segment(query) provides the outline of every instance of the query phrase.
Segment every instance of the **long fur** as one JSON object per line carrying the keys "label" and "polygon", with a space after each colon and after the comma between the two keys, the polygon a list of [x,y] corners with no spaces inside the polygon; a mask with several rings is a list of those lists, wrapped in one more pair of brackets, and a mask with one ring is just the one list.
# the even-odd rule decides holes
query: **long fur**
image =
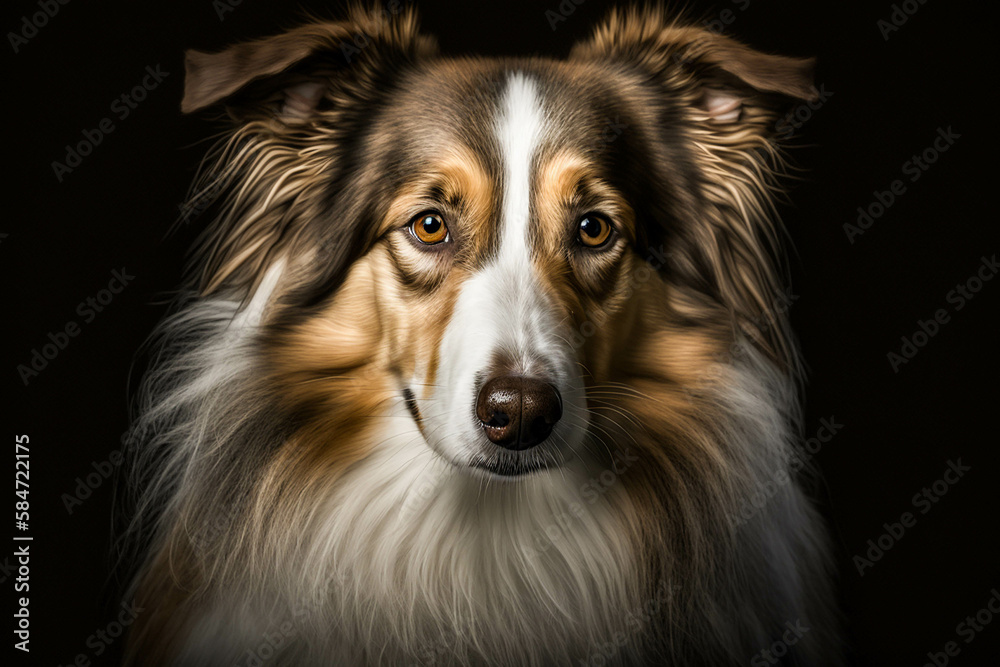
{"label": "long fur", "polygon": [[[718,665],[747,662],[779,637],[785,623],[803,621],[810,629],[789,655],[793,665],[835,663],[837,624],[832,608],[825,531],[799,480],[778,487],[764,508],[737,526],[733,510],[788,469],[800,435],[799,362],[780,301],[779,241],[773,206],[783,162],[771,135],[779,94],[796,94],[791,84],[745,100],[740,124],[719,129],[699,105],[705,81],[765,86],[737,67],[712,61],[720,51],[747,59],[748,48],[673,21],[658,11],[616,13],[569,58],[586,72],[614,71],[638,136],[659,142],[644,109],[649,79],[602,62],[642,57],[630,67],[657,72],[657,84],[670,92],[677,137],[651,153],[650,171],[670,168],[681,182],[662,186],[670,202],[646,202],[663,226],[639,230],[636,246],[670,247],[668,262],[652,274],[642,251],[621,259],[622,283],[605,308],[585,302],[567,310],[604,313],[601,330],[575,348],[586,384],[586,409],[565,417],[585,432],[585,448],[558,468],[509,484],[468,475],[428,446],[395,380],[419,370],[397,368],[413,355],[393,311],[429,318],[413,304],[429,296],[400,301],[388,249],[379,245],[376,223],[387,215],[391,177],[378,173],[390,150],[366,125],[399,94],[386,73],[434,56],[432,42],[419,35],[413,16],[389,17],[357,10],[329,38],[354,27],[372,40],[348,74],[334,76],[310,123],[291,122],[275,113],[282,89],[332,74],[263,68],[279,78],[236,77],[233,126],[193,195],[191,209],[204,210],[198,191],[216,197],[185,296],[163,326],[133,431],[131,458],[136,497],[130,535],[146,552],[132,591],[148,609],[131,634],[128,653],[133,664],[247,664],[251,655],[282,665],[432,664],[513,665],[628,664]],[[552,335],[565,339],[582,326],[564,322]],[[545,77],[554,64],[518,65]],[[319,41],[325,29],[313,26],[302,34]],[[453,298],[427,310],[450,313]],[[316,220],[342,221],[320,229]],[[806,67],[795,61],[781,73]]]}

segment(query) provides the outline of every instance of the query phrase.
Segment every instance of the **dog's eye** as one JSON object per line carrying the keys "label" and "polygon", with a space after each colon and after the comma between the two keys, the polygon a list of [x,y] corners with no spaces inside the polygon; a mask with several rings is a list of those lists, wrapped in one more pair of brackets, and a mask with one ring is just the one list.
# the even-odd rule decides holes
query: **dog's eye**
{"label": "dog's eye", "polygon": [[449,236],[448,228],[441,216],[433,213],[425,213],[416,217],[411,223],[409,227],[412,235],[419,241],[424,244],[431,245],[437,244],[448,240]]}
{"label": "dog's eye", "polygon": [[607,244],[612,235],[613,230],[610,224],[604,217],[594,214],[588,214],[580,219],[578,231],[578,236],[581,243],[585,246],[591,248],[598,248]]}

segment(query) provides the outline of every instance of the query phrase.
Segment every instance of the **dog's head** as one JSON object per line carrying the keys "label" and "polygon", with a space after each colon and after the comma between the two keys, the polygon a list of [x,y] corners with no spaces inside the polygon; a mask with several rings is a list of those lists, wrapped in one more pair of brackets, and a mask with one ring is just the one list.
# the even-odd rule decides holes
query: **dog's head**
{"label": "dog's head", "polygon": [[561,464],[583,450],[588,432],[600,436],[601,407],[612,417],[617,395],[626,400],[653,378],[658,389],[688,386],[740,336],[746,336],[785,371],[793,364],[782,326],[773,325],[778,284],[773,266],[774,229],[769,218],[778,110],[791,99],[812,98],[811,61],[762,54],[720,34],[669,21],[657,12],[617,12],[565,60],[439,58],[433,40],[421,34],[409,12],[356,11],[344,22],[319,22],[214,54],[188,53],[184,111],[224,106],[233,129],[203,187],[218,217],[202,239],[200,290],[263,302],[262,358],[267,379],[286,411],[299,417],[299,436],[326,443],[323,455],[343,465],[366,455],[366,433],[393,400],[406,407],[426,445],[458,467],[505,479]]}

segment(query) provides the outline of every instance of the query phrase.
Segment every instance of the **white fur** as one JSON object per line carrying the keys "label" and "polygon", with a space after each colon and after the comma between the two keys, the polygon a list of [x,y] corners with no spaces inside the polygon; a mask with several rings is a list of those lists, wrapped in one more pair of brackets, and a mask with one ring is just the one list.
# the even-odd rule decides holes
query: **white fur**
{"label": "white fur", "polygon": [[[474,660],[476,655],[490,655],[503,664],[560,664],[594,637],[626,630],[619,609],[639,606],[635,556],[607,498],[576,517],[567,508],[583,503],[579,487],[588,478],[578,461],[561,470],[540,473],[513,486],[491,486],[467,468],[468,455],[485,444],[474,411],[477,390],[492,354],[502,349],[513,355],[524,373],[546,373],[580,415],[585,414],[582,385],[572,356],[536,283],[529,244],[531,166],[544,131],[544,115],[534,82],[521,75],[511,76],[495,127],[505,163],[502,238],[497,258],[464,285],[442,343],[439,389],[422,407],[428,441],[447,461],[430,450],[401,402],[395,404],[370,456],[343,478],[309,532],[315,537],[292,586],[302,594],[328,590],[335,606],[319,616],[325,622],[343,618],[341,641],[352,646],[386,647],[382,660],[390,662],[433,654],[442,662]],[[568,416],[552,436],[558,447],[580,446],[587,421]],[[404,645],[409,655],[395,653]]]}
{"label": "white fur", "polygon": [[[229,396],[227,390],[233,388],[252,373],[254,337],[285,269],[285,262],[279,258],[268,270],[252,298],[246,303],[224,296],[207,299],[194,299],[161,325],[158,332],[162,340],[154,366],[144,380],[139,407],[139,417],[132,429],[132,441],[142,443],[142,447],[134,451],[136,471],[145,472],[155,465],[156,475],[146,486],[136,509],[137,520],[141,520],[159,503],[176,503],[179,493],[199,475],[194,466],[205,447],[211,446],[209,434],[212,430],[215,412]],[[181,414],[190,415],[185,419],[178,419]]]}
{"label": "white fur", "polygon": [[[195,619],[180,665],[249,664],[248,656],[280,638],[282,647],[268,665],[462,664],[577,665],[614,643],[617,649],[605,664],[628,664],[640,653],[649,609],[669,606],[672,592],[699,583],[664,579],[654,600],[638,588],[641,555],[625,530],[622,517],[632,501],[617,483],[591,504],[581,486],[603,472],[576,458],[558,471],[541,472],[515,484],[487,485],[439,457],[424,443],[401,399],[387,408],[383,429],[374,437],[372,454],[336,481],[295,528],[294,538],[267,568],[269,578],[220,587],[207,599],[215,603]],[[227,403],[212,393],[232,394],[255,372],[244,345],[259,322],[274,280],[267,280],[241,315],[235,302],[194,303],[169,325],[213,332],[208,339],[177,358],[174,364],[204,365],[187,386],[178,386],[150,405],[150,413],[181,418],[167,434],[177,464],[192,466],[191,477],[182,476],[172,495],[179,501],[193,491],[201,451],[213,445],[206,425]],[[786,487],[746,526],[741,568],[769,584],[767,590],[749,587],[741,616],[756,645],[767,647],[775,603],[790,622],[806,616],[800,595],[805,568],[794,555],[819,539],[813,514],[796,484]],[[728,406],[731,419],[724,425],[731,465],[746,472],[742,485],[750,492],[784,465],[792,439],[788,409],[795,403],[791,385],[747,345],[740,365],[720,367],[717,401]],[[748,659],[721,615],[684,640],[713,647],[732,640],[732,657]]]}
{"label": "white fur", "polygon": [[503,196],[499,250],[491,262],[464,283],[441,344],[440,392],[427,402],[428,440],[432,447],[457,465],[465,465],[472,454],[492,450],[481,431],[474,409],[478,390],[490,373],[490,366],[497,353],[504,352],[520,374],[539,377],[554,384],[562,397],[565,415],[540,449],[542,457],[556,463],[573,454],[581,445],[587,426],[584,392],[572,348],[541,288],[532,261],[531,234],[532,168],[546,133],[545,111],[536,83],[525,74],[515,73],[509,77],[493,129],[504,161]]}
{"label": "white fur", "polygon": [[[772,628],[807,615],[804,589],[823,545],[814,515],[797,484],[789,484],[731,538],[738,556],[717,573],[717,582],[666,579],[657,583],[668,599],[651,600],[643,572],[646,557],[626,519],[645,510],[616,482],[591,502],[582,487],[606,470],[583,447],[588,421],[576,359],[538,286],[530,248],[531,164],[545,133],[545,112],[534,82],[516,74],[508,82],[496,126],[505,168],[502,241],[496,258],[464,286],[443,339],[438,389],[421,405],[427,437],[420,432],[400,397],[387,407],[369,444],[372,453],[322,489],[313,489],[300,511],[269,540],[267,558],[239,538],[224,543],[226,560],[246,567],[211,584],[181,656],[181,665],[250,664],[247,656],[280,638],[280,649],[267,665],[451,664],[578,665],[608,645],[617,647],[604,664],[628,664],[643,654],[650,604],[670,606],[669,592],[677,586],[697,597],[698,619],[666,615],[685,656],[725,655],[728,663],[749,661],[748,647],[768,647]],[[225,449],[239,455],[239,433],[217,430],[217,423],[238,423],[258,407],[241,393],[256,374],[254,336],[277,292],[283,268],[277,264],[245,308],[233,299],[194,300],[165,325],[167,353],[147,382],[147,400],[136,429],[140,467],[153,471],[138,518],[165,508],[161,534],[171,528],[172,509],[210,497],[199,482],[210,453]],[[525,372],[549,372],[562,393],[567,412],[551,438],[551,457],[565,452],[561,466],[502,485],[465,470],[469,454],[484,443],[473,414],[477,377],[498,348],[513,354]],[[796,400],[791,382],[747,345],[737,362],[722,366],[708,401],[724,407],[726,418],[714,426],[724,444],[721,462],[736,492],[751,493],[785,467],[794,432]],[[203,516],[223,512],[223,508],[199,507]],[[601,443],[627,452],[630,442]]]}

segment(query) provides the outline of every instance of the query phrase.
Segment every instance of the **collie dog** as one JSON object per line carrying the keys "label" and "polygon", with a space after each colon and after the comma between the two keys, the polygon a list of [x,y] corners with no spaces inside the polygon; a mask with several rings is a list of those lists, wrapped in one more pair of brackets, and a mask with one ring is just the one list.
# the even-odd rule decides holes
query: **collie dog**
{"label": "collie dog", "polygon": [[[135,499],[130,534],[144,552],[130,593],[144,611],[132,629],[128,652],[132,664],[226,665],[632,665],[827,664],[837,646],[826,532],[806,493],[795,454],[800,432],[800,366],[787,323],[780,231],[775,220],[776,177],[787,172],[774,127],[788,104],[815,97],[811,60],[768,55],[655,9],[614,12],[565,58],[442,58],[411,12],[353,9],[345,21],[319,21],[216,53],[188,52],[182,111],[220,110],[227,131],[194,185],[189,208],[205,220],[185,294],[164,324],[143,389],[130,447]],[[764,498],[738,517],[748,498]]]}

